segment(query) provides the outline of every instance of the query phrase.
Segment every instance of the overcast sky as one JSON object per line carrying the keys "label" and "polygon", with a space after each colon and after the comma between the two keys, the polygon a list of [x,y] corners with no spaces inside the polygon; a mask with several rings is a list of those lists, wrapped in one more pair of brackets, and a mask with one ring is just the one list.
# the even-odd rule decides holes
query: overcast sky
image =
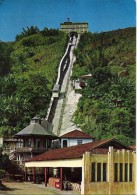
{"label": "overcast sky", "polygon": [[121,28],[132,27],[136,25],[136,4],[135,0],[0,0],[0,41],[14,41],[16,35],[21,33],[23,28],[33,26],[37,26],[41,31],[44,27],[53,28],[60,28],[60,23],[66,21],[68,16],[72,22],[89,22],[89,31],[93,32],[97,32],[108,31],[117,29]]}

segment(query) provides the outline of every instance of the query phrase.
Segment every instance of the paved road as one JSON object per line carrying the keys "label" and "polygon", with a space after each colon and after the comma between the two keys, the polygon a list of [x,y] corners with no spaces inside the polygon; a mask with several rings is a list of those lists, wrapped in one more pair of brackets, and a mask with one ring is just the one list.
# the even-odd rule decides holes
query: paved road
{"label": "paved road", "polygon": [[8,189],[5,191],[1,191],[0,189],[0,195],[80,195],[80,192],[72,191],[61,191],[58,189],[50,187],[45,187],[44,184],[33,184],[29,182],[7,182],[9,183],[4,183],[4,184]]}

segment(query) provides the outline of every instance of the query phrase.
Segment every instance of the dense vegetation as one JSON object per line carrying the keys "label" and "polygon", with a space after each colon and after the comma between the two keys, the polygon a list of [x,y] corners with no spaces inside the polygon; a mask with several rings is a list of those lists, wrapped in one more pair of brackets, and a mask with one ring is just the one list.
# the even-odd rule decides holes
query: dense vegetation
{"label": "dense vegetation", "polygon": [[78,107],[74,115],[74,121],[82,130],[91,134],[95,136],[97,140],[106,138],[110,138],[115,137],[120,140],[129,145],[134,144],[135,138],[135,71],[135,48],[136,50],[135,41],[135,28],[129,28],[125,29],[120,29],[115,31],[99,33],[86,33],[81,36],[80,42],[76,51],[75,50],[76,59],[76,63],[74,64],[73,71],[72,79],[76,79],[85,74],[92,73],[92,78],[87,80],[88,86],[81,90],[82,96],[78,104]]}
{"label": "dense vegetation", "polygon": [[67,40],[67,36],[62,32],[58,30],[45,28],[41,31],[36,27],[32,27],[24,29],[22,33],[16,36],[16,41],[11,43],[6,43],[0,42],[0,102],[0,111],[1,115],[0,120],[0,134],[7,135],[12,135],[19,131],[27,125],[30,121],[30,119],[36,115],[41,117],[45,117],[50,100],[52,90],[54,82],[56,81],[58,64],[64,52],[66,46]]}
{"label": "dense vegetation", "polygon": [[[86,33],[82,35],[77,49],[74,51],[77,58],[73,68],[72,79],[76,79],[85,74],[92,73],[92,78],[87,80],[88,84],[86,87],[81,90],[82,96],[78,104],[78,107],[74,115],[74,121],[82,130],[95,136],[97,140],[106,138],[115,137],[127,144],[133,144],[135,140],[135,67],[135,28],[128,28],[109,32],[95,33]],[[16,36],[16,41],[11,43],[6,43],[0,42],[0,110],[1,114],[0,123],[0,134],[7,135],[12,135],[19,131],[26,126],[27,126],[31,118],[37,115],[41,117],[45,117],[50,100],[53,85],[56,81],[58,64],[64,52],[67,41],[67,35],[58,30],[45,28],[41,31],[36,27],[32,26],[32,27],[24,29],[22,33]]]}

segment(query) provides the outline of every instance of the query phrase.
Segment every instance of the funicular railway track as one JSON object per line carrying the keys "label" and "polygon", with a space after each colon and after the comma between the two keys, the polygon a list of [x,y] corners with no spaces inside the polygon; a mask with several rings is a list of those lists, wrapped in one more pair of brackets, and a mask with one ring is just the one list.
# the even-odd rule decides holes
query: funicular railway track
{"label": "funicular railway track", "polygon": [[50,105],[48,111],[46,119],[51,123],[53,123],[53,120],[55,116],[55,113],[57,108],[58,102],[59,104],[60,93],[62,86],[63,81],[64,83],[64,78],[67,72],[68,72],[71,65],[71,57],[70,55],[72,48],[76,44],[77,40],[75,36],[75,41],[74,42],[74,37],[72,36],[71,36],[68,43],[65,53],[60,62],[58,70],[58,76],[56,82],[55,86],[54,84],[53,93],[51,99]]}

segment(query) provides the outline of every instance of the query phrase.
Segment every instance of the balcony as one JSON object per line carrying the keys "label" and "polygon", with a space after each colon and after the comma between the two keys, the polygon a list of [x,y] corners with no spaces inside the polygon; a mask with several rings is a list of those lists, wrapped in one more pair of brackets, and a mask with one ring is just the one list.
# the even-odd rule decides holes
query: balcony
{"label": "balcony", "polygon": [[15,150],[15,152],[20,153],[32,153],[30,152],[39,153],[45,152],[48,150],[45,148],[31,147],[16,147]]}
{"label": "balcony", "polygon": [[3,153],[7,154],[8,155],[13,152],[14,152],[14,148],[8,147],[4,147],[3,149]]}

